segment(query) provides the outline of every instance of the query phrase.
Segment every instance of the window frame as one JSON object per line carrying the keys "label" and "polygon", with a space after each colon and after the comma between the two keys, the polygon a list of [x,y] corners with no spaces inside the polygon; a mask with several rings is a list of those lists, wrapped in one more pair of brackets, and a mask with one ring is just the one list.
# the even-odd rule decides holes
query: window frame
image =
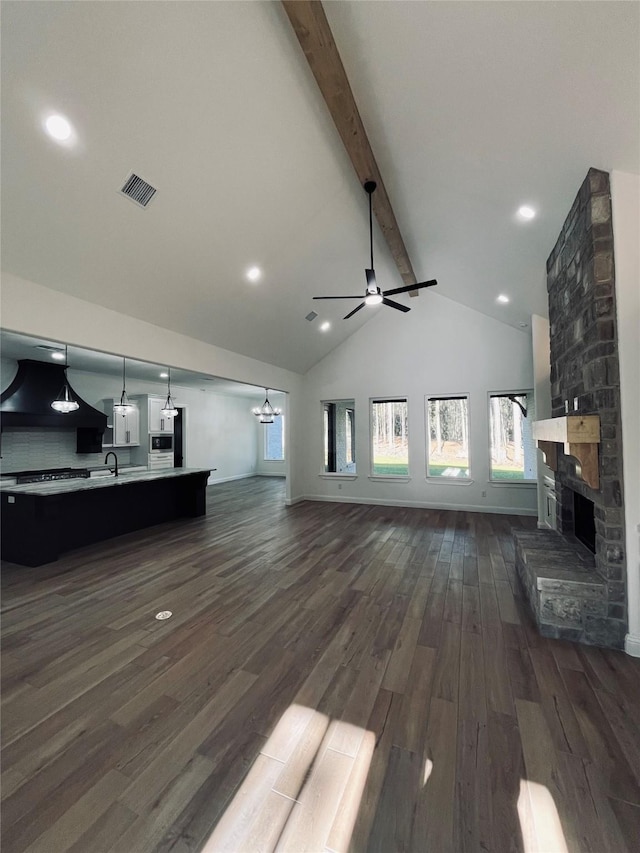
{"label": "window frame", "polygon": [[[398,396],[377,396],[369,398],[369,425],[370,439],[369,443],[370,459],[370,468],[369,479],[386,481],[389,480],[406,482],[410,480],[411,464],[409,449],[409,400],[408,395],[400,395]],[[406,432],[407,446],[407,474],[388,474],[378,473],[374,471],[374,441],[373,418],[373,403],[394,403],[396,402],[405,402],[407,409],[407,428]]]}
{"label": "window frame", "polygon": [[[321,409],[321,433],[320,437],[321,451],[321,462],[319,476],[323,478],[350,479],[357,479],[357,465],[355,453],[355,415],[356,403],[355,398],[334,398],[320,401]],[[327,436],[325,429],[325,419],[329,411],[329,407],[333,406],[333,431],[329,423],[329,432],[334,441],[329,444],[329,458],[333,447],[334,467],[338,467],[338,434],[339,426],[337,422],[337,414],[335,407],[343,404],[346,412],[352,411],[354,428],[352,437],[346,429],[347,420],[345,414],[345,438],[349,442],[353,456],[353,462],[344,464],[353,465],[355,471],[326,471],[325,452],[326,447],[325,440]]]}
{"label": "window frame", "polygon": [[[272,424],[263,424],[259,426],[263,431],[263,462],[285,462],[286,458],[284,416],[282,413],[281,415],[275,416]],[[281,458],[271,458],[267,456],[268,431],[270,426],[271,426],[280,421],[281,436],[282,456]]]}
{"label": "window frame", "polygon": [[[453,393],[426,394],[424,403],[425,421],[425,461],[426,479],[433,483],[468,485],[474,482],[472,475],[471,428],[471,394],[467,392]],[[430,449],[431,440],[430,435],[429,404],[430,400],[456,400],[464,398],[467,402],[467,426],[468,474],[460,477],[449,477],[429,474]]]}
{"label": "window frame", "polygon": [[[505,487],[516,488],[537,488],[538,481],[537,476],[533,478],[510,479],[506,478],[494,478],[492,472],[492,424],[491,401],[494,397],[525,396],[525,398],[531,396],[535,399],[535,388],[520,388],[516,390],[490,391],[487,392],[487,427],[488,471],[489,475],[488,482],[492,487],[505,488]],[[534,414],[534,406],[533,403],[531,409],[527,416]],[[537,459],[536,461],[536,472],[537,470]]]}

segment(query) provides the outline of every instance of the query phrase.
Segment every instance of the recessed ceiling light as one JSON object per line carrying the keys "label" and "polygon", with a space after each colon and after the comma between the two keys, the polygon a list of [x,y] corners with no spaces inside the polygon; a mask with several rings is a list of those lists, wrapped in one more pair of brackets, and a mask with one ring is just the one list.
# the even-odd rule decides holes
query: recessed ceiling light
{"label": "recessed ceiling light", "polygon": [[51,353],[51,357],[56,360],[64,360],[65,357],[64,352],[59,351],[55,351]]}
{"label": "recessed ceiling light", "polygon": [[247,271],[246,276],[251,282],[255,282],[259,280],[262,276],[262,272],[260,268],[256,266],[253,266]]}
{"label": "recessed ceiling light", "polygon": [[166,372],[162,372],[159,374],[160,378],[168,378],[168,373]]}
{"label": "recessed ceiling light", "polygon": [[329,330],[331,326],[330,322],[326,321],[320,325],[320,330],[324,332]]}
{"label": "recessed ceiling light", "polygon": [[55,114],[48,117],[45,122],[45,127],[48,134],[54,139],[58,141],[65,141],[69,140],[72,134],[72,128],[70,123],[64,116]]}
{"label": "recessed ceiling light", "polygon": [[527,205],[522,205],[518,210],[518,214],[521,219],[526,220],[530,220],[534,218],[536,214],[535,210],[531,207]]}
{"label": "recessed ceiling light", "polygon": [[498,295],[497,300],[499,303],[503,303],[505,304],[510,302],[510,298],[506,295],[505,294],[502,294]]}

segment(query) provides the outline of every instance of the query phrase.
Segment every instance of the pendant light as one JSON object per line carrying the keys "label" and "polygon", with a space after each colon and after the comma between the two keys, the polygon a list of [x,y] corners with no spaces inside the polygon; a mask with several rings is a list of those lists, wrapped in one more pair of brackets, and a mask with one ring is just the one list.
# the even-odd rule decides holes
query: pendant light
{"label": "pendant light", "polygon": [[266,397],[262,407],[258,408],[257,407],[252,410],[254,415],[258,417],[260,423],[265,424],[274,423],[274,417],[281,415],[281,410],[278,408],[273,408],[268,399],[268,389],[265,388]]}
{"label": "pendant light", "polygon": [[175,418],[178,414],[178,410],[175,406],[171,396],[170,379],[170,368],[168,368],[168,394],[164,406],[161,410],[161,412],[165,417],[170,418]]}
{"label": "pendant light", "polygon": [[77,410],[80,404],[73,398],[66,378],[67,362],[67,346],[65,343],[65,362],[64,371],[65,380],[62,388],[56,399],[51,403],[51,407],[57,412],[63,414],[67,414]]}
{"label": "pendant light", "polygon": [[119,403],[114,404],[113,409],[114,413],[120,414],[124,418],[128,412],[132,411],[134,407],[129,401],[126,391],[125,374],[125,357],[123,357],[123,384],[121,397]]}

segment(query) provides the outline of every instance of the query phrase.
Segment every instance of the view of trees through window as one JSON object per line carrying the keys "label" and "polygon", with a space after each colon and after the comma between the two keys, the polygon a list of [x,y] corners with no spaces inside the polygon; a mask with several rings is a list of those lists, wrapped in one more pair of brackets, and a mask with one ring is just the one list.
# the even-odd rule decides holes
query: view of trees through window
{"label": "view of trees through window", "polygon": [[533,407],[533,392],[522,392],[510,394],[490,394],[490,439],[491,479],[502,480],[531,480],[537,477],[537,463],[535,445],[532,435]]}
{"label": "view of trees through window", "polygon": [[428,477],[469,477],[469,428],[468,399],[465,395],[455,397],[429,397],[427,404],[428,436]]}
{"label": "view of trees through window", "polygon": [[283,416],[279,416],[274,418],[273,422],[264,425],[264,459],[268,461],[284,461],[284,439]]}
{"label": "view of trees through window", "polygon": [[406,399],[395,399],[391,400],[373,400],[371,405],[372,453],[372,474],[377,475],[401,476],[408,475],[408,408]]}

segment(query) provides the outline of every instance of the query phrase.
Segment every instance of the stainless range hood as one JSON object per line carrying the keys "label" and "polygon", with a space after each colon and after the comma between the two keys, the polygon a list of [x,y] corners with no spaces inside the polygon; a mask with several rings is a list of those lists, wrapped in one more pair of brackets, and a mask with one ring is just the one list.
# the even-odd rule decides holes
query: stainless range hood
{"label": "stainless range hood", "polygon": [[65,414],[54,411],[51,407],[51,402],[57,398],[66,380],[66,366],[33,360],[25,359],[19,361],[17,374],[11,384],[2,394],[0,400],[0,414],[2,427],[79,428],[86,428],[103,432],[107,422],[107,416],[84,401],[71,389],[73,396],[80,406],[76,411]]}

